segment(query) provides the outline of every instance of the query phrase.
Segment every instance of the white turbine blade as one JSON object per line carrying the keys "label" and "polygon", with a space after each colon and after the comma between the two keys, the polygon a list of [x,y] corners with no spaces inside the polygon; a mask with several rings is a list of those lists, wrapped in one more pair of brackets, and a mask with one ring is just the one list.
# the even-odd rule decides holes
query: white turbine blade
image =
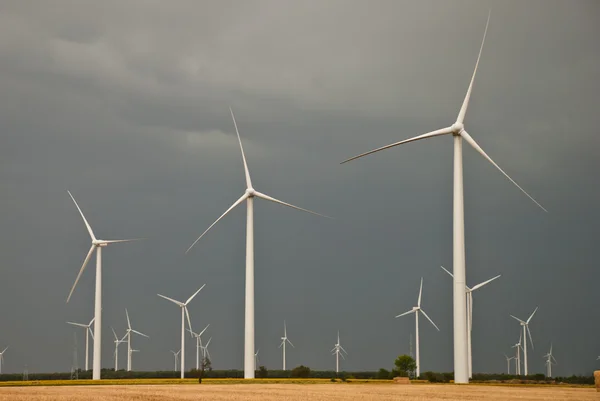
{"label": "white turbine blade", "polygon": [[118,341],[121,343],[126,342],[125,339],[128,335],[128,332],[126,332],[126,333],[122,339]]}
{"label": "white turbine blade", "polygon": [[481,44],[475,68],[464,100],[456,122],[463,123],[467,110],[475,78],[478,66],[482,52],[487,32],[491,14],[491,10],[490,10],[486,24],[483,38]]}
{"label": "white turbine blade", "polygon": [[185,305],[189,304],[192,299],[204,288],[206,284],[205,284],[201,286],[193,295],[189,297],[185,303]]}
{"label": "white turbine blade", "polygon": [[212,338],[213,337],[209,338],[208,342],[206,343],[205,348],[207,348],[210,343],[212,339]]}
{"label": "white turbine blade", "polygon": [[399,315],[395,316],[395,318],[401,317],[415,312],[415,310],[411,310],[413,309],[410,310]]}
{"label": "white turbine blade", "polygon": [[252,188],[252,185],[249,171],[242,144],[234,114],[230,106],[230,111],[234,124],[236,131],[236,132],[242,155],[245,173],[247,188]]}
{"label": "white turbine blade", "polygon": [[192,248],[209,230],[228,213],[234,208],[246,199],[247,197],[246,193],[243,194],[237,201],[233,203],[233,205],[229,208],[212,224],[202,233],[186,251],[186,255]]}
{"label": "white turbine blade", "polygon": [[549,212],[545,208],[530,195],[520,186],[505,172],[488,156],[485,152],[464,129],[461,133],[462,138],[463,138],[478,152],[493,165],[507,178],[518,188],[539,207],[546,212]]}
{"label": "white turbine blade", "polygon": [[95,245],[92,245],[82,265],[70,292],[69,294],[66,302],[68,303],[81,276],[95,249]]}
{"label": "white turbine blade", "polygon": [[423,278],[421,278],[420,289],[418,298],[418,302],[417,306],[420,307],[421,303],[422,294]]}
{"label": "white turbine blade", "polygon": [[144,238],[135,238],[133,239],[112,240],[102,241],[108,244],[116,243],[120,243],[138,241],[146,239]]}
{"label": "white turbine blade", "polygon": [[501,277],[501,275],[497,275],[497,276],[479,284],[471,288],[471,291],[474,291],[484,286],[500,277]]}
{"label": "white turbine blade", "polygon": [[279,200],[262,193],[255,191],[255,196],[276,203],[295,209],[323,217],[330,219],[332,219],[331,217],[302,208],[293,205]]}
{"label": "white turbine blade", "polygon": [[73,196],[70,192],[71,191],[67,191],[70,196],[75,204],[86,226],[92,240],[96,240],[96,238],[93,232],[91,227],[85,217],[79,206],[75,200]]}
{"label": "white turbine blade", "polygon": [[210,325],[209,323],[198,335],[199,337],[207,330]]}
{"label": "white turbine blade", "polygon": [[84,324],[71,322],[68,321],[67,323],[73,325],[81,327],[88,328],[88,326]]}
{"label": "white turbine blade", "polygon": [[469,328],[471,332],[473,329],[472,317],[472,313],[473,307],[472,308],[473,302],[473,298],[472,291],[470,291],[468,292],[469,302],[469,312],[468,316],[469,322]]}
{"label": "white turbine blade", "polygon": [[412,142],[419,140],[452,133],[452,127],[448,127],[440,129],[420,135],[398,142],[385,146],[381,147],[359,155],[353,157],[343,161],[339,164],[343,164],[348,162],[371,154],[394,147],[407,143]]}
{"label": "white turbine blade", "polygon": [[[187,306],[184,306],[184,309],[188,324],[190,332],[192,331],[191,322],[188,310],[187,311]],[[193,337],[193,334],[190,335]]]}
{"label": "white turbine blade", "polygon": [[0,353],[1,354],[3,355],[5,351],[10,347],[8,346],[1,352],[3,353]]}
{"label": "white turbine blade", "polygon": [[92,328],[87,327],[87,329],[89,332],[93,341],[95,341],[94,334],[92,330],[90,329]]}
{"label": "white turbine blade", "polygon": [[538,308],[537,306],[535,309],[528,319],[526,323],[529,324],[529,323],[536,312],[537,312]]}
{"label": "white turbine blade", "polygon": [[[339,347],[341,351],[342,351],[347,354],[348,354],[346,350],[340,345]],[[340,353],[340,355],[344,355],[342,354]]]}
{"label": "white turbine blade", "polygon": [[343,358],[341,359],[345,360],[344,354],[340,352],[339,355]]}
{"label": "white turbine blade", "polygon": [[294,348],[295,348],[291,341],[290,340],[286,338],[286,341]]}
{"label": "white turbine blade", "polygon": [[118,337],[114,329],[114,328],[111,327],[111,329],[114,335],[116,341],[119,341]]}
{"label": "white turbine blade", "polygon": [[138,331],[132,329],[131,332],[132,332],[145,337],[147,338],[151,338],[149,336]]}
{"label": "white turbine blade", "polygon": [[[330,352],[334,352],[337,348],[338,347],[334,347]],[[600,358],[600,357],[599,356],[599,358]]]}
{"label": "white turbine blade", "polygon": [[431,323],[439,332],[441,330],[438,327],[430,318],[425,312],[423,309],[420,309],[420,311]]}
{"label": "white turbine blade", "polygon": [[89,326],[91,326],[95,320],[95,318],[96,317],[92,318],[88,325]]}
{"label": "white turbine blade", "polygon": [[131,330],[131,326],[129,317],[127,309],[126,310],[126,315],[127,319],[128,329]]}
{"label": "white turbine blade", "polygon": [[[511,317],[524,324],[525,324],[527,323],[522,320],[512,315],[510,315]],[[521,340],[521,335],[520,337],[520,342]]]}
{"label": "white turbine blade", "polygon": [[185,304],[179,301],[177,301],[173,299],[160,294],[157,294],[158,296],[170,301],[176,304],[181,307],[185,306]]}
{"label": "white turbine blade", "polygon": [[442,266],[440,266],[442,269],[452,277],[454,277],[453,274],[446,269]]}
{"label": "white turbine blade", "polygon": [[281,348],[285,343],[285,340],[281,340],[283,341],[281,342],[279,347],[277,348]]}
{"label": "white turbine blade", "polygon": [[531,344],[533,350],[534,348],[534,346],[532,338],[529,327],[527,326],[526,325],[526,331],[527,331]]}
{"label": "white turbine blade", "polygon": [[286,323],[284,319],[284,337],[287,338]]}

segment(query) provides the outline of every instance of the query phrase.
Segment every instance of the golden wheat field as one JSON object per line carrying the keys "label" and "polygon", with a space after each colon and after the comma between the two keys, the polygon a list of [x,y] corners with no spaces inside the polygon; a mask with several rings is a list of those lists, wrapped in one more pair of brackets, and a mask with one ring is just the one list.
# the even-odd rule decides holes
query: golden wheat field
{"label": "golden wheat field", "polygon": [[464,386],[448,385],[394,385],[368,384],[354,385],[353,384],[264,384],[159,385],[129,385],[8,387],[0,388],[0,401],[49,401],[53,400],[76,401],[143,401],[213,400],[218,401],[238,400],[259,401],[302,401],[306,400],[325,401],[358,400],[373,401],[404,400],[408,401],[435,400],[451,401],[456,400],[572,400],[583,401],[600,399],[600,395],[592,388],[497,386],[468,385]]}

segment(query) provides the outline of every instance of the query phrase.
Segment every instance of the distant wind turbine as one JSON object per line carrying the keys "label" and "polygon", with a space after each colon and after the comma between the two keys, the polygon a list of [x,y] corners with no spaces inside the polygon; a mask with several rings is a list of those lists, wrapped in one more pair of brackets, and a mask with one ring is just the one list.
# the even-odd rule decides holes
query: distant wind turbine
{"label": "distant wind turbine", "polygon": [[490,19],[491,11],[489,12],[487,21],[476,64],[467,92],[455,122],[450,126],[372,150],[346,160],[342,164],[376,152],[419,140],[445,135],[452,135],[454,144],[453,209],[453,271],[455,276],[454,281],[453,299],[454,361],[455,383],[468,383],[469,379],[468,364],[466,314],[466,299],[463,295],[466,282],[465,257],[464,212],[463,170],[462,155],[462,143],[463,139],[497,169],[538,206],[545,211],[543,207],[498,166],[466,131],[464,123],[478,66],[486,36]]}
{"label": "distant wind turbine", "polygon": [[101,347],[102,315],[102,260],[101,256],[102,248],[114,243],[119,243],[135,241],[141,239],[107,240],[97,239],[90,225],[86,219],[82,211],[71,193],[67,191],[75,204],[84,222],[92,241],[92,244],[86,256],[67,299],[68,303],[81,276],[94,251],[96,250],[96,271],[95,294],[95,311],[93,365],[93,380],[101,380]]}
{"label": "distant wind turbine", "polygon": [[0,353],[0,375],[2,372],[2,366],[4,362],[4,353],[6,352],[9,347],[8,346],[1,352]]}
{"label": "distant wind turbine", "polygon": [[121,343],[125,341],[119,339],[114,329],[114,328],[111,327],[115,340],[114,339],[115,347],[114,357],[115,361],[115,372],[118,371],[118,348]]}
{"label": "distant wind turbine", "polygon": [[520,333],[520,335],[519,342],[512,346],[512,348],[516,348],[516,355],[515,359],[516,365],[516,374],[520,376],[521,374],[521,364],[520,351],[522,347],[522,333]]}
{"label": "distant wind turbine", "polygon": [[542,357],[546,358],[546,363],[545,361],[547,371],[545,375],[549,378],[552,377],[552,366],[553,364],[557,364],[557,362],[553,355],[553,348],[552,343],[549,352],[545,355]]}
{"label": "distant wind turbine", "polygon": [[420,357],[419,334],[419,313],[422,313],[431,323],[439,332],[439,328],[437,326],[429,317],[421,307],[422,290],[423,282],[423,278],[421,278],[421,282],[417,305],[410,310],[406,312],[396,316],[396,318],[410,314],[415,312],[416,336],[416,377],[420,377]]}
{"label": "distant wind turbine", "polygon": [[348,354],[345,349],[341,346],[339,332],[338,330],[337,341],[337,342],[332,350],[331,349],[332,355],[336,355],[336,373],[339,373],[339,359],[340,355],[345,361],[345,358],[343,354],[344,353]]}
{"label": "distant wind turbine", "polygon": [[173,354],[174,358],[174,372],[178,371],[177,370],[178,361],[178,357],[181,351],[181,349],[176,352],[171,350],[170,352]]}
{"label": "distant wind turbine", "polygon": [[67,322],[68,324],[77,326],[85,328],[86,333],[85,348],[85,370],[88,371],[89,369],[88,365],[89,351],[89,335],[93,336],[92,337],[92,340],[94,340],[94,335],[91,329],[91,327],[95,319],[94,317],[87,325],[81,323]]}
{"label": "distant wind turbine", "polygon": [[503,355],[505,356],[507,363],[507,374],[510,375],[510,361],[513,359],[515,359],[515,357],[509,357],[505,354]]}
{"label": "distant wind turbine", "polygon": [[286,369],[286,342],[288,343],[294,348],[293,344],[291,342],[287,337],[286,323],[284,320],[284,335],[285,336],[281,337],[282,342],[280,344],[279,348],[282,348],[283,358],[283,371],[287,370]]}
{"label": "distant wind turbine", "polygon": [[185,303],[178,301],[160,294],[156,295],[174,303],[180,307],[181,311],[181,359],[181,378],[184,379],[185,367],[185,320],[187,316],[188,325],[191,333],[192,329],[188,311],[187,306],[196,295],[204,288],[206,284],[204,284],[191,296],[187,300]]}
{"label": "distant wind turbine", "polygon": [[255,354],[255,370],[257,370],[257,366],[259,365],[259,359],[258,355],[259,353],[259,349],[258,349]]}
{"label": "distant wind turbine", "polygon": [[523,342],[524,365],[524,372],[526,377],[528,374],[528,369],[527,340],[527,336],[529,336],[532,348],[534,347],[532,337],[529,328],[528,324],[529,324],[532,318],[538,309],[537,306],[526,322],[512,315],[509,315],[518,321],[519,321],[523,329],[523,336],[524,344]]}
{"label": "distant wind turbine", "polygon": [[255,378],[254,364],[255,339],[254,314],[254,223],[253,202],[256,197],[276,203],[298,210],[324,217],[328,217],[318,213],[307,210],[279,200],[257,191],[253,187],[242,144],[238,129],[233,112],[230,107],[231,113],[242,155],[246,181],[246,189],[243,195],[197,238],[191,246],[187,249],[186,253],[219,221],[234,208],[246,200],[247,204],[246,260],[245,306],[245,334],[244,357],[244,378]]}
{"label": "distant wind turbine", "polygon": [[139,352],[139,350],[133,350],[131,347],[131,333],[134,333],[140,335],[144,337],[149,338],[149,336],[133,329],[132,329],[127,309],[124,310],[126,310],[126,314],[128,327],[125,335],[121,341],[122,342],[124,342],[124,339],[127,338],[128,350],[127,372],[132,370],[132,353],[135,352]]}
{"label": "distant wind turbine", "polygon": [[200,369],[199,359],[199,355],[202,348],[202,342],[201,337],[202,335],[210,325],[209,323],[200,333],[196,333],[191,330],[189,330],[191,333],[196,339],[196,370]]}
{"label": "distant wind turbine", "polygon": [[[208,358],[208,361],[209,359],[212,363],[212,359],[208,350],[208,347],[212,339],[212,337],[210,337],[206,344],[203,346],[201,346],[203,356],[203,360]],[[204,361],[203,362],[204,364]]]}

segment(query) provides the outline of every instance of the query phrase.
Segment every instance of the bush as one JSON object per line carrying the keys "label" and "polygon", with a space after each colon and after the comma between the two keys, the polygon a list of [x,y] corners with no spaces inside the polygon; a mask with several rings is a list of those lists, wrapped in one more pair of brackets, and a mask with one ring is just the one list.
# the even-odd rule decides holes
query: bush
{"label": "bush", "polygon": [[268,370],[264,367],[266,366],[260,366],[258,372],[257,370],[256,376],[259,378],[267,378],[268,376]]}
{"label": "bush", "polygon": [[310,377],[311,371],[309,367],[306,367],[302,365],[300,365],[292,370],[291,373],[291,377],[298,378],[306,378]]}

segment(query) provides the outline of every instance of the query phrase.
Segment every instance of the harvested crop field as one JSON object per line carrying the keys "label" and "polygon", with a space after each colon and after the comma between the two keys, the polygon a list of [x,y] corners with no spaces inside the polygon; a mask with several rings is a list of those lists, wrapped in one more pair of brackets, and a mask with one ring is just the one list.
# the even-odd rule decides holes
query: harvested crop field
{"label": "harvested crop field", "polygon": [[208,400],[292,401],[311,400],[325,401],[354,400],[390,401],[400,399],[409,401],[418,400],[442,400],[446,401],[457,400],[575,400],[579,401],[598,400],[600,395],[592,388],[546,387],[529,386],[451,385],[415,385],[345,384],[270,384],[192,385],[122,385],[116,386],[108,385],[100,386],[10,387],[0,388],[0,401],[47,401],[54,400],[77,401],[81,400],[104,401],[146,400],[151,401]]}

